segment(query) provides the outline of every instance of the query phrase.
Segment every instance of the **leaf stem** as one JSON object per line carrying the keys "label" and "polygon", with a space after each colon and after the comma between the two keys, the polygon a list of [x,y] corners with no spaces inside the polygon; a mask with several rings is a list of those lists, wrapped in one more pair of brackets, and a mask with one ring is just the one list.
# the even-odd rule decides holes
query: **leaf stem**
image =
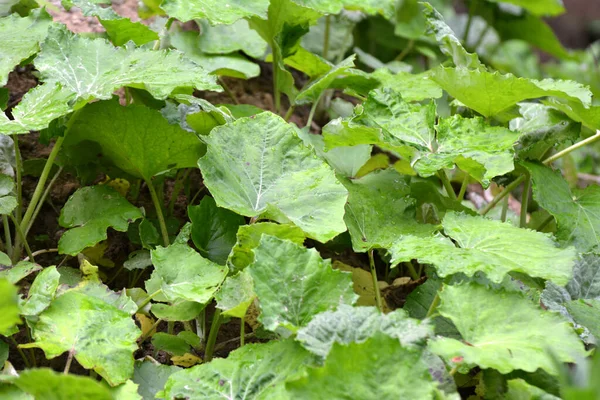
{"label": "leaf stem", "polygon": [[449,198],[453,200],[457,200],[456,193],[455,193],[450,181],[444,169],[440,169],[442,170],[438,171],[438,175],[447,193]]}
{"label": "leaf stem", "polygon": [[600,130],[598,130],[595,135],[576,143],[569,147],[549,157],[543,161],[543,164],[547,165],[576,150],[594,142],[600,139]]}
{"label": "leaf stem", "polygon": [[152,332],[154,332],[162,320],[162,319],[158,318],[155,322],[146,332],[141,335],[139,339],[138,338],[139,343],[143,343],[146,339],[152,335]]}
{"label": "leaf stem", "polygon": [[477,0],[471,0],[471,3],[469,7],[469,11],[467,23],[463,37],[463,42],[466,47],[468,44],[468,39],[471,28],[474,15],[476,10],[477,4]]}
{"label": "leaf stem", "polygon": [[425,317],[426,318],[428,318],[432,316],[435,312],[440,303],[440,300],[439,291],[438,291],[432,302],[429,308]]}
{"label": "leaf stem", "polygon": [[410,53],[414,46],[414,40],[412,39],[410,40],[409,40],[406,46],[401,52],[395,59],[397,61],[401,61]]}
{"label": "leaf stem", "polygon": [[502,205],[501,220],[502,222],[506,222],[508,208],[509,202],[508,203],[509,198],[507,197],[505,197]]}
{"label": "leaf stem", "polygon": [[236,105],[239,105],[240,103],[237,97],[234,92],[230,89],[228,85],[227,85],[222,77],[219,77],[218,80],[227,95],[233,100]]}
{"label": "leaf stem", "polygon": [[405,263],[409,271],[408,271],[414,281],[418,280],[420,276],[415,269],[414,266],[411,261]]}
{"label": "leaf stem", "polygon": [[161,204],[153,184],[151,180],[146,180],[147,185],[154,205],[159,223],[163,241],[165,247],[169,246],[170,242],[166,225],[166,223],[162,209],[162,204]]}
{"label": "leaf stem", "polygon": [[272,54],[273,58],[272,63],[273,87],[274,101],[275,113],[280,115],[281,99],[281,95],[278,84],[279,74],[279,62],[280,64],[279,56],[279,52],[275,49],[274,40],[271,44]]}
{"label": "leaf stem", "polygon": [[66,375],[69,373],[70,368],[74,355],[75,352],[74,349],[70,349],[72,350],[69,350],[67,359],[63,373]]}
{"label": "leaf stem", "polygon": [[466,174],[461,185],[461,186],[457,199],[458,201],[462,201],[463,200],[466,193],[469,181],[469,176],[470,175]]}
{"label": "leaf stem", "polygon": [[531,180],[528,173],[523,186],[523,190],[521,202],[520,219],[520,227],[525,228],[527,224],[527,214],[529,199],[529,193],[531,186]]}
{"label": "leaf stem", "polygon": [[22,160],[19,145],[18,139],[18,135],[12,135],[14,147],[15,155],[15,161],[16,167],[15,176],[16,180],[17,206],[15,213],[16,219],[19,223],[21,222],[22,214],[23,201],[22,200]]}
{"label": "leaf stem", "polygon": [[383,304],[379,288],[374,258],[374,250],[370,249],[368,252],[369,261],[371,276],[372,276],[373,286],[375,294],[377,307],[380,312],[383,312]]}
{"label": "leaf stem", "polygon": [[14,264],[14,254],[13,250],[11,234],[7,216],[3,214],[2,218],[5,237],[7,255],[8,254],[11,258]]}
{"label": "leaf stem", "polygon": [[240,320],[240,347],[243,347],[245,343],[245,314]]}
{"label": "leaf stem", "polygon": [[8,338],[16,348],[24,363],[26,368],[30,368],[31,364],[29,359],[25,354],[25,353],[21,347],[19,347],[19,345],[14,338],[15,337],[10,336]]}
{"label": "leaf stem", "polygon": [[289,120],[293,114],[294,110],[295,112],[295,105],[293,105],[289,107],[284,118],[286,122],[289,122]]}
{"label": "leaf stem", "polygon": [[492,209],[493,209],[498,202],[499,202],[520,184],[525,180],[525,175],[521,175],[520,177],[516,179],[510,184],[505,187],[499,194],[495,196],[493,200],[489,203],[480,211],[480,215],[484,216]]}
{"label": "leaf stem", "polygon": [[324,37],[323,48],[323,52],[322,54],[324,59],[327,59],[329,50],[330,40],[331,18],[330,14],[325,17],[325,26]]}
{"label": "leaf stem", "polygon": [[141,312],[145,306],[149,304],[154,297],[161,293],[162,293],[162,289],[158,289],[158,290],[149,295],[138,307],[137,311],[135,312],[137,313]]}
{"label": "leaf stem", "polygon": [[541,231],[550,223],[551,223],[554,218],[554,216],[550,215],[543,221],[542,221],[536,229],[537,231]]}
{"label": "leaf stem", "polygon": [[215,311],[213,317],[209,334],[207,341],[204,359],[205,362],[208,362],[212,360],[214,348],[216,341],[218,333],[220,327],[222,322],[221,315],[221,310],[215,307]]}
{"label": "leaf stem", "polygon": [[26,237],[23,231],[22,230],[20,225],[14,216],[10,214],[8,214],[8,216],[11,220],[15,226],[15,230],[23,243],[28,256],[28,258],[31,262],[35,262],[31,249],[26,239]]}
{"label": "leaf stem", "polygon": [[27,230],[24,231],[25,235],[28,235],[29,231],[33,225],[37,217],[43,206],[43,205],[51,190],[51,189],[62,172],[64,167],[60,167],[56,174],[53,177],[44,191],[36,207]]}

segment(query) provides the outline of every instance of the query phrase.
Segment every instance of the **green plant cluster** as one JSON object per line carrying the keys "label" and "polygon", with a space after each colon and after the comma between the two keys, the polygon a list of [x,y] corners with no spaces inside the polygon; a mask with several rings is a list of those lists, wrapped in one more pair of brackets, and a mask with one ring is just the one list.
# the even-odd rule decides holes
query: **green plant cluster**
{"label": "green plant cluster", "polygon": [[[451,1],[374,0],[144,0],[137,12],[153,23],[134,22],[115,13],[109,0],[63,0],[62,6],[98,19],[106,32],[95,35],[73,33],[32,0],[8,0],[0,8],[0,85],[6,85],[15,67],[32,69],[40,82],[16,103],[6,86],[0,92],[0,206],[3,225],[0,260],[0,399],[461,399],[594,399],[600,397],[600,358],[593,355],[600,332],[600,199],[594,142],[600,138],[600,73],[596,43],[583,51],[566,50],[543,19],[565,13],[561,0],[469,0],[466,14],[456,13]],[[56,249],[40,247],[32,236],[53,187],[66,175],[75,176],[81,185],[63,205],[57,221],[63,231]],[[232,84],[260,76],[272,78],[272,108],[240,103]],[[52,148],[45,159],[22,159],[18,140],[35,131]],[[124,262],[104,253],[115,233],[131,252]],[[35,262],[55,253],[72,261],[43,266]],[[211,104],[209,93],[224,91],[232,104]],[[186,195],[187,217],[175,212],[181,193]],[[32,177],[38,179],[32,191],[23,190]],[[224,338],[234,325],[238,338]],[[540,50],[553,58],[539,63]]]}

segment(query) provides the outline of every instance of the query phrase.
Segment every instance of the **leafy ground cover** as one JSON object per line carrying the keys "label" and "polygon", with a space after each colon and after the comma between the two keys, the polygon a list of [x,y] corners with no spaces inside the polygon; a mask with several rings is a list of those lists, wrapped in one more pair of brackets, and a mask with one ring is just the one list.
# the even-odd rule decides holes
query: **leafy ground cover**
{"label": "leafy ground cover", "polygon": [[[262,0],[257,1],[143,0],[137,11],[142,21],[123,16],[108,0],[64,0],[61,5],[12,0],[0,4],[0,213],[2,221],[0,264],[0,398],[13,399],[447,399],[598,399],[600,359],[595,350],[600,333],[600,201],[597,141],[600,137],[598,43],[579,51],[565,49],[544,20],[566,12],[560,0],[470,0],[461,14],[450,1]],[[51,17],[64,8],[97,20],[92,33],[75,33]]]}

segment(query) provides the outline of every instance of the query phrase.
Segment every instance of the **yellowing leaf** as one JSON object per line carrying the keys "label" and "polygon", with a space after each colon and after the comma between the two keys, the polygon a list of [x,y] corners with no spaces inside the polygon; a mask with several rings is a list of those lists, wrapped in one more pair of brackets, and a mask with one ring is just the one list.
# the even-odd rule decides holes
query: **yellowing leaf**
{"label": "yellowing leaf", "polygon": [[188,368],[194,366],[194,365],[202,363],[202,359],[199,357],[195,355],[188,353],[185,354],[181,356],[175,356],[171,357],[171,360],[174,365],[183,367]]}

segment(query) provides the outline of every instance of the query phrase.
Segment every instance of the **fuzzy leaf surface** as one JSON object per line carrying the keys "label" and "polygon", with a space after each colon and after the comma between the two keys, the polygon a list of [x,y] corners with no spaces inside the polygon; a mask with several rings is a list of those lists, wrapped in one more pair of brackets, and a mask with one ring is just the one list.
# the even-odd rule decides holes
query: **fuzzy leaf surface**
{"label": "fuzzy leaf surface", "polygon": [[560,249],[549,235],[530,230],[517,228],[508,223],[504,223],[466,214],[451,211],[446,213],[442,223],[446,234],[456,242],[459,247],[454,246],[453,241],[444,236],[425,237],[407,236],[397,241],[391,249],[393,264],[417,258],[420,262],[433,264],[440,276],[446,276],[461,272],[471,277],[478,271],[484,272],[491,281],[500,283],[510,271],[525,273],[530,276],[548,279],[560,285],[564,285],[570,280],[576,256],[575,248]]}
{"label": "fuzzy leaf surface", "polygon": [[75,291],[67,291],[52,301],[49,307],[39,315],[39,320],[31,324],[33,337],[35,341],[25,347],[37,347],[43,350],[47,358],[54,358],[68,351],[73,352],[75,358],[84,368],[92,369],[114,386],[125,382],[133,373],[133,353],[137,348],[136,340],[141,333],[131,318],[130,314],[115,307],[100,299]]}
{"label": "fuzzy leaf surface", "polygon": [[59,252],[63,254],[76,255],[84,249],[92,246],[107,238],[107,229],[111,227],[116,230],[123,232],[127,230],[129,223],[143,217],[141,211],[130,203],[115,190],[108,186],[101,185],[78,189],[69,199],[61,211],[59,223],[62,227],[71,228],[63,234],[59,241]]}
{"label": "fuzzy leaf surface", "polygon": [[207,154],[198,161],[207,186],[219,206],[232,210],[239,214],[252,217],[268,215],[272,218],[291,221],[312,237],[324,243],[345,230],[343,218],[347,192],[328,165],[303,144],[296,134],[294,127],[272,113],[264,112],[252,118],[242,118],[232,123],[215,128],[207,138]]}
{"label": "fuzzy leaf surface", "polygon": [[315,249],[307,249],[292,242],[263,234],[258,247],[254,250],[255,258],[249,269],[250,274],[254,282],[254,289],[259,301],[261,312],[260,319],[266,329],[274,331],[279,327],[294,331],[307,324],[318,313],[332,309],[342,304],[353,304],[357,298],[353,291],[351,274],[331,269],[331,260],[323,260]]}
{"label": "fuzzy leaf surface", "polygon": [[[489,289],[483,286],[471,283],[455,286],[445,286],[440,294],[441,305],[438,309],[441,315],[452,320],[463,337],[463,341],[447,338],[438,338],[429,343],[430,350],[448,360],[454,357],[464,357],[464,363],[479,365],[482,369],[493,368],[504,374],[517,369],[532,372],[540,368],[552,374],[556,374],[557,370],[548,350],[552,350],[559,361],[572,362],[579,357],[584,357],[586,353],[582,343],[568,323],[558,315],[541,309],[519,293]],[[490,308],[490,303],[496,306]]]}

